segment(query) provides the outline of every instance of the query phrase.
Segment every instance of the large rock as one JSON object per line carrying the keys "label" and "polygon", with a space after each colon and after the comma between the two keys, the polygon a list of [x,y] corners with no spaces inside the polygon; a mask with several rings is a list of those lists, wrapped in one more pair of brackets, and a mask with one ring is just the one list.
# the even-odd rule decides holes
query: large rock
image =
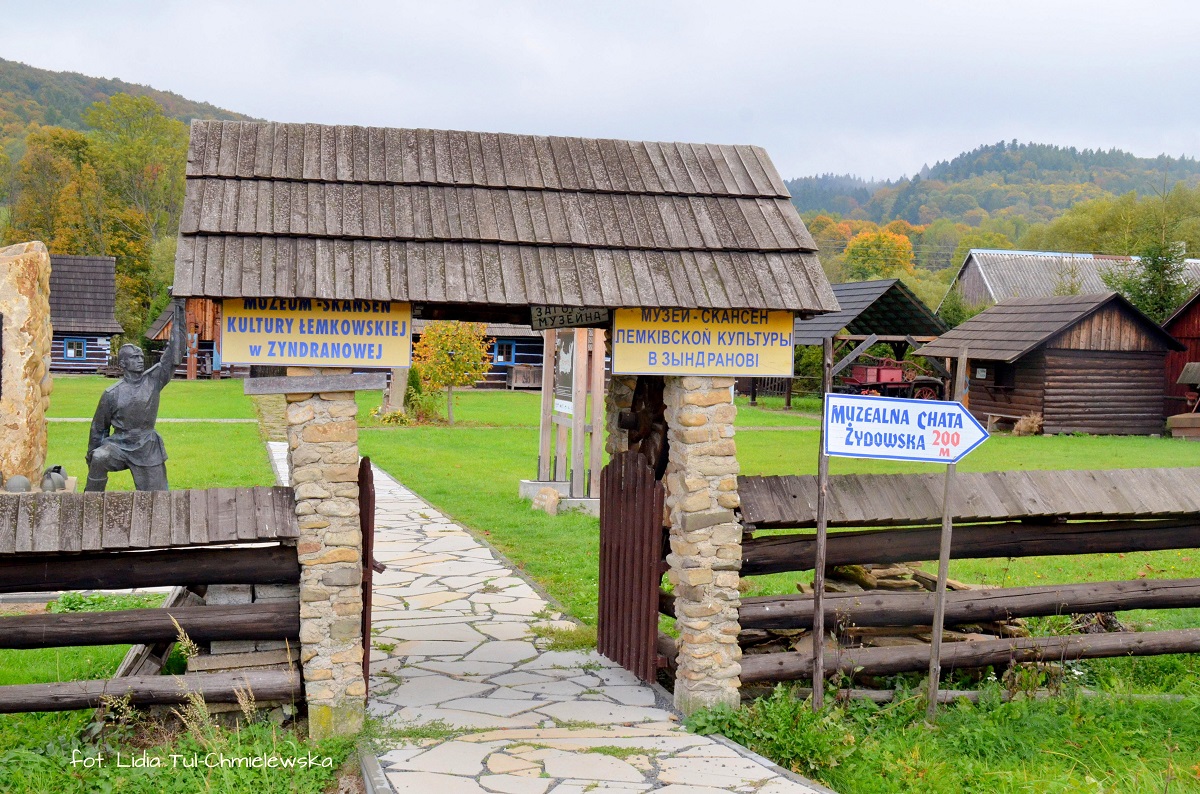
{"label": "large rock", "polygon": [[0,470],[5,478],[17,475],[28,477],[32,482],[40,482],[47,454],[46,416],[52,384],[50,373],[52,332],[49,301],[50,261],[46,247],[40,242],[29,242],[0,249],[0,317],[2,321],[2,365],[0,369]]}

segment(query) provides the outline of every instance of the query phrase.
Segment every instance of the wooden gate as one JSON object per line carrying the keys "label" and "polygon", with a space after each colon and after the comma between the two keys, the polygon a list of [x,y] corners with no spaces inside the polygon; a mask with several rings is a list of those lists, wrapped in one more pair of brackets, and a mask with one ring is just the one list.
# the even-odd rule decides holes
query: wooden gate
{"label": "wooden gate", "polygon": [[369,682],[370,676],[372,593],[373,581],[373,573],[381,573],[387,568],[373,558],[375,520],[375,494],[372,465],[369,457],[363,457],[360,461],[358,476],[359,494],[360,524],[362,540],[362,587],[363,609],[362,617],[363,667],[364,681]]}
{"label": "wooden gate", "polygon": [[598,644],[600,653],[627,668],[645,682],[653,682],[660,662],[656,648],[660,581],[665,569],[663,516],[665,489],[641,453],[617,453],[601,473]]}

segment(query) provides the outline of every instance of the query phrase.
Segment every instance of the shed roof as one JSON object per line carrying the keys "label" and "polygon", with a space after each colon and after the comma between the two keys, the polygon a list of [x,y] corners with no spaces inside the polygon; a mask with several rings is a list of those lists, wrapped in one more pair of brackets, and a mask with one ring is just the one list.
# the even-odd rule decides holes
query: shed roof
{"label": "shed roof", "polygon": [[831,285],[833,292],[842,310],[795,322],[795,338],[796,345],[813,345],[835,336],[844,328],[854,335],[874,334],[905,336],[936,336],[946,331],[947,327],[899,278]]}
{"label": "shed roof", "polygon": [[123,333],[123,328],[115,318],[115,258],[104,256],[83,256],[51,254],[50,301],[52,327],[55,333],[91,333],[105,335]]}
{"label": "shed roof", "polygon": [[610,307],[756,307],[816,313],[838,309],[815,253],[816,248],[767,154],[759,147],[635,142],[468,132],[196,120],[192,125],[174,295],[218,298],[266,296],[389,300],[516,308],[534,304]]}
{"label": "shed roof", "polygon": [[1200,305],[1200,289],[1198,289],[1187,299],[1162,323],[1162,327],[1170,333],[1172,325],[1193,309]]}
{"label": "shed roof", "polygon": [[1147,334],[1155,336],[1169,349],[1183,349],[1182,345],[1116,292],[1102,294],[1017,298],[1004,301],[989,308],[916,351],[917,355],[947,357],[958,356],[965,347],[972,359],[1012,362],[1089,316],[1110,304],[1116,303],[1142,326]]}
{"label": "shed roof", "polygon": [[[1017,297],[1050,297],[1060,290],[1065,279],[1078,279],[1078,292],[1082,294],[1097,294],[1109,291],[1100,276],[1104,270],[1137,261],[1139,257],[1084,253],[1004,250],[994,249],[970,249],[954,281],[962,277],[963,271],[972,263],[977,267],[993,299],[998,302]],[[1187,259],[1186,264],[1188,278],[1200,280],[1200,259]]]}
{"label": "shed roof", "polygon": [[[485,331],[486,336],[494,338],[542,338],[542,332],[533,330],[531,326],[505,323],[487,323]],[[420,336],[430,320],[414,319],[412,326],[413,336]]]}

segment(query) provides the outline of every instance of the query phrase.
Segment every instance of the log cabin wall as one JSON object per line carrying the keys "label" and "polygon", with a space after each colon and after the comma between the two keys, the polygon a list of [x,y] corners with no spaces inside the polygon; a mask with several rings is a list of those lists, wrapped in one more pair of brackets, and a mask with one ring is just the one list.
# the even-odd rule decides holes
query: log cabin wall
{"label": "log cabin wall", "polygon": [[1200,361],[1200,295],[1199,293],[1164,324],[1164,329],[1173,336],[1187,348],[1183,351],[1168,351],[1165,360],[1165,392],[1164,415],[1169,416],[1186,412],[1187,408],[1186,395],[1190,388],[1177,382],[1185,364]]}
{"label": "log cabin wall", "polygon": [[964,302],[968,306],[974,306],[982,304],[991,304],[996,301],[976,262],[972,259],[964,267],[958,278],[958,286]]}
{"label": "log cabin wall", "polygon": [[1045,352],[1045,385],[1044,430],[1046,434],[1080,432],[1097,434],[1144,435],[1161,433],[1163,429],[1163,386],[1164,352],[1095,351],[1058,349]]}
{"label": "log cabin wall", "polygon": [[971,386],[969,407],[973,415],[986,422],[988,415],[1014,417],[1043,412],[1043,402],[1045,371],[1045,359],[1041,351],[1035,351],[1011,364],[995,361],[971,360],[970,367]]}

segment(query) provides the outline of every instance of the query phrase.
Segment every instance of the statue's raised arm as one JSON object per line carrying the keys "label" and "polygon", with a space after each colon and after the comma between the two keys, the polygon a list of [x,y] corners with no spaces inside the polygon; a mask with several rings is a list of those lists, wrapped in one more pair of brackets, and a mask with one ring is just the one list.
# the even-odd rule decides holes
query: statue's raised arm
{"label": "statue's raised arm", "polygon": [[155,382],[162,388],[170,381],[176,369],[183,361],[187,337],[185,301],[181,299],[173,299],[173,314],[171,335],[159,361],[150,371]]}

